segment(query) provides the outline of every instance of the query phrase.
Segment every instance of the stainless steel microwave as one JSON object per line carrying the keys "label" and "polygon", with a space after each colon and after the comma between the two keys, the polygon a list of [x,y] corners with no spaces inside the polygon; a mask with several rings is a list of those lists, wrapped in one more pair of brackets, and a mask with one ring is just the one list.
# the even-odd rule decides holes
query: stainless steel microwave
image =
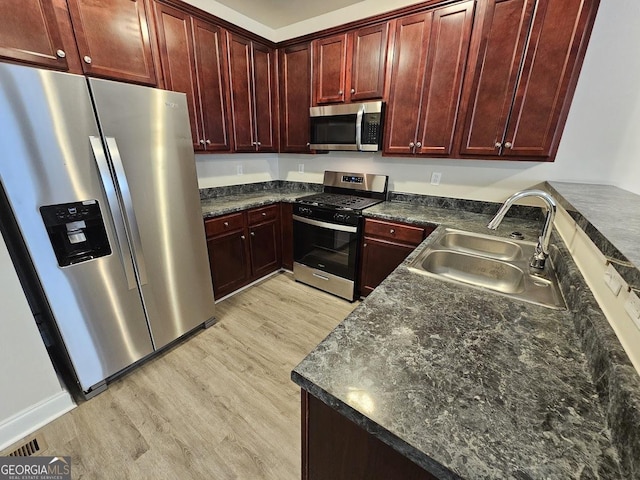
{"label": "stainless steel microwave", "polygon": [[382,140],[384,105],[382,101],[373,102],[311,107],[310,112],[310,148],[314,150],[334,150],[375,152],[380,150],[382,146]]}

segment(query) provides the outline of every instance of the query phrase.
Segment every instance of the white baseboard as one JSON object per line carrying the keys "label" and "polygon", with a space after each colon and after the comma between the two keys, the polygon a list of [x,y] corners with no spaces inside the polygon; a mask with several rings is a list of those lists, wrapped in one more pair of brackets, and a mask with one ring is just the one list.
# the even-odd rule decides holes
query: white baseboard
{"label": "white baseboard", "polygon": [[11,417],[0,423],[0,452],[49,423],[64,414],[76,407],[76,406],[68,392],[64,390]]}

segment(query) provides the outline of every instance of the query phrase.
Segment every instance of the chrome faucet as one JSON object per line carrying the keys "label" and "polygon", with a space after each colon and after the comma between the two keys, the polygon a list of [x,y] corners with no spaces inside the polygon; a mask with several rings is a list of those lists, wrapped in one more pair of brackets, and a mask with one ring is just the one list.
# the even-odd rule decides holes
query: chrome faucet
{"label": "chrome faucet", "polygon": [[549,246],[552,228],[557,208],[555,199],[549,194],[542,190],[524,190],[514,194],[507,199],[486,227],[495,231],[502,221],[506,213],[515,202],[522,198],[531,196],[540,198],[547,204],[547,213],[542,231],[539,237],[535,252],[530,261],[530,267],[542,270],[545,266],[545,262],[549,254]]}

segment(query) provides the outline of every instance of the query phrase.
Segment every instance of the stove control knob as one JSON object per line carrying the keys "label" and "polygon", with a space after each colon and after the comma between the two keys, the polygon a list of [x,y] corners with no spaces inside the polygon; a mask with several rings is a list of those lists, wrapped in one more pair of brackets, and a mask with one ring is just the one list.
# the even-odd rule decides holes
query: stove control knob
{"label": "stove control knob", "polygon": [[350,220],[351,218],[351,216],[347,214],[337,213],[334,215],[334,219],[337,221],[341,221],[345,222]]}

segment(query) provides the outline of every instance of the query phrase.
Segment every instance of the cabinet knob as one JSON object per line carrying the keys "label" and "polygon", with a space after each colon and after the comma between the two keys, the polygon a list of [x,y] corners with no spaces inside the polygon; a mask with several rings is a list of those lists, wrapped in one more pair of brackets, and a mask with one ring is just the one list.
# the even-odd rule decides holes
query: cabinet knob
{"label": "cabinet knob", "polygon": [[205,145],[205,140],[202,139],[198,142],[202,145]]}
{"label": "cabinet knob", "polygon": [[409,147],[411,148],[415,147],[415,143],[412,141],[410,142],[409,143]]}
{"label": "cabinet knob", "polygon": [[262,216],[266,216],[267,215],[266,212],[262,212],[261,214]]}
{"label": "cabinet knob", "polygon": [[66,56],[66,52],[64,50],[60,49],[59,48],[56,52],[56,55],[60,58],[65,58]]}
{"label": "cabinet knob", "polygon": [[310,143],[308,141],[306,144],[307,147],[310,147]]}
{"label": "cabinet knob", "polygon": [[84,56],[83,59],[85,63],[90,64],[92,63],[92,60],[90,56]]}
{"label": "cabinet knob", "polygon": [[205,143],[208,145],[211,145],[212,142],[208,139],[207,139]]}
{"label": "cabinet knob", "polygon": [[261,146],[261,142],[257,142],[257,146],[260,147]]}
{"label": "cabinet knob", "polygon": [[339,90],[341,91],[338,91],[338,95],[343,95],[344,91],[343,93],[343,90]]}
{"label": "cabinet knob", "polygon": [[245,235],[242,235],[240,236],[241,240],[245,240],[246,236],[245,238]]}
{"label": "cabinet knob", "polygon": [[390,234],[395,234],[395,229],[391,228],[393,229],[390,229]]}
{"label": "cabinet knob", "polygon": [[499,148],[498,149],[502,147],[502,143],[500,142],[496,142],[495,144],[495,148]]}
{"label": "cabinet knob", "polygon": [[416,148],[421,148],[422,146],[421,142],[418,142],[415,144]]}
{"label": "cabinet knob", "polygon": [[350,90],[351,94],[355,94],[356,90],[353,88]]}
{"label": "cabinet knob", "polygon": [[225,221],[223,224],[226,228],[227,227],[229,226],[229,223]]}
{"label": "cabinet knob", "polygon": [[512,147],[512,143],[510,142],[506,142],[504,145],[506,149],[510,149]]}
{"label": "cabinet knob", "polygon": [[251,231],[253,232],[250,232],[250,235],[253,237],[255,237],[255,232]]}

